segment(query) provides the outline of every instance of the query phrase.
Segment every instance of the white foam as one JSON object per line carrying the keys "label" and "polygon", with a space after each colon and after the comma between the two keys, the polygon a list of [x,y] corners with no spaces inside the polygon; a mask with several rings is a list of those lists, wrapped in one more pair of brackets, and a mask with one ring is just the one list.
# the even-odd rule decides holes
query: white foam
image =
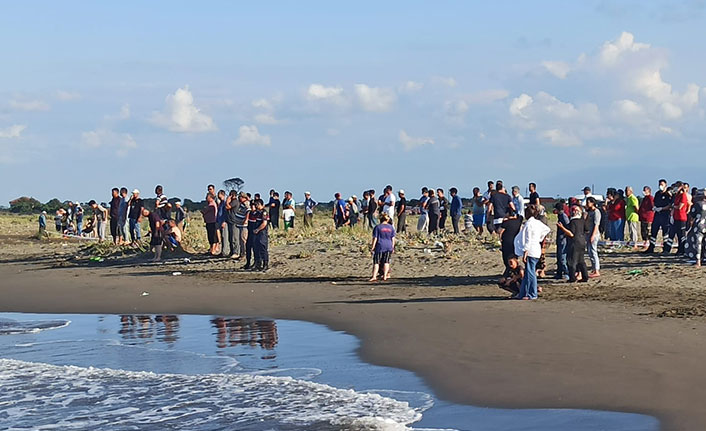
{"label": "white foam", "polygon": [[0,359],[0,409],[6,415],[0,415],[0,429],[119,429],[140,428],[152,423],[164,428],[176,426],[180,429],[188,429],[224,427],[239,429],[254,427],[253,429],[278,428],[278,424],[306,428],[326,424],[326,429],[401,430],[421,419],[421,413],[404,402],[374,393],[363,393],[293,378],[247,374],[204,374],[200,375],[162,374],[87,367],[60,366],[9,359]]}
{"label": "white foam", "polygon": [[70,325],[72,321],[66,320],[42,320],[20,321],[1,318],[0,321],[0,335],[12,335],[36,333],[48,330],[60,329]]}

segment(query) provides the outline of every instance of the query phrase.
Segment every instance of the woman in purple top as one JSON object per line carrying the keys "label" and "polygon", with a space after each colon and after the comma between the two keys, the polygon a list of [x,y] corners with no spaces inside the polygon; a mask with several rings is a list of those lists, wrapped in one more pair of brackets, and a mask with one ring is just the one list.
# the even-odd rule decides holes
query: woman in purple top
{"label": "woman in purple top", "polygon": [[373,282],[377,281],[377,277],[380,269],[380,265],[383,265],[383,280],[388,280],[389,276],[391,255],[394,251],[396,239],[396,233],[394,227],[391,223],[390,216],[386,213],[382,213],[380,217],[380,222],[373,230],[373,240],[371,250],[373,257],[373,267],[372,278],[368,281]]}
{"label": "woman in purple top", "polygon": [[203,218],[206,225],[207,234],[210,247],[209,253],[212,255],[218,255],[218,243],[219,243],[217,235],[217,220],[218,208],[213,195],[209,194],[206,196],[207,204],[202,210]]}

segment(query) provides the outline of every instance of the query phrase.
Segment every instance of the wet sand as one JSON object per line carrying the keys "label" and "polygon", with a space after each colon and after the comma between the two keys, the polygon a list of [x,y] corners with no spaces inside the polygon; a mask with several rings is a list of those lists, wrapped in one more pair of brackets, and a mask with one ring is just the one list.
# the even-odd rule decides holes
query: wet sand
{"label": "wet sand", "polygon": [[702,320],[656,318],[634,305],[589,301],[509,301],[495,288],[478,284],[431,286],[412,281],[370,285],[360,279],[351,281],[291,280],[276,278],[260,281],[229,271],[214,279],[193,275],[172,276],[168,266],[137,265],[76,267],[58,267],[52,259],[1,263],[2,311],[89,313],[148,313],[241,315],[312,321],[356,335],[362,340],[361,356],[369,362],[412,370],[427,380],[438,395],[451,401],[483,406],[506,407],[587,408],[651,414],[658,417],[666,430],[690,430],[706,428],[706,411],[701,407],[706,379],[702,364],[706,351]]}

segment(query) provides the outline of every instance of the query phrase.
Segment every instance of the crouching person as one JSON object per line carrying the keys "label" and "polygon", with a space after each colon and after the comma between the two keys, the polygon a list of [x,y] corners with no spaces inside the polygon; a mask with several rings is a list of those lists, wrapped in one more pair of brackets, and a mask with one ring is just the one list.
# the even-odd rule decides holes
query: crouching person
{"label": "crouching person", "polygon": [[507,260],[508,267],[504,276],[499,279],[498,286],[502,289],[511,293],[513,298],[517,298],[522,280],[524,276],[524,271],[519,263],[518,257],[513,255]]}

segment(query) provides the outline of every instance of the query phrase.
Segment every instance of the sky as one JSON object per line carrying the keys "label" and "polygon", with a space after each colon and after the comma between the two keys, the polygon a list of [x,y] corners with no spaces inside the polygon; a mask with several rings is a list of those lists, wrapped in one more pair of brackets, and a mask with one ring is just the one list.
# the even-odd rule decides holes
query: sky
{"label": "sky", "polygon": [[458,187],[462,196],[470,196],[472,188],[501,178],[507,186],[535,181],[542,196],[573,195],[590,184],[600,193],[608,187],[653,185],[662,177],[706,187],[706,55],[706,0],[673,1],[546,1],[232,2],[129,1],[121,2],[3,2],[0,12],[0,206],[19,196],[32,196],[44,202],[52,198],[108,201],[111,187],[139,188],[149,198],[156,184],[163,184],[167,195],[201,200],[207,184],[235,177],[244,178],[247,191],[290,190],[297,196],[310,189],[315,199],[329,200],[336,191],[346,196],[390,184],[416,198],[420,187]]}

